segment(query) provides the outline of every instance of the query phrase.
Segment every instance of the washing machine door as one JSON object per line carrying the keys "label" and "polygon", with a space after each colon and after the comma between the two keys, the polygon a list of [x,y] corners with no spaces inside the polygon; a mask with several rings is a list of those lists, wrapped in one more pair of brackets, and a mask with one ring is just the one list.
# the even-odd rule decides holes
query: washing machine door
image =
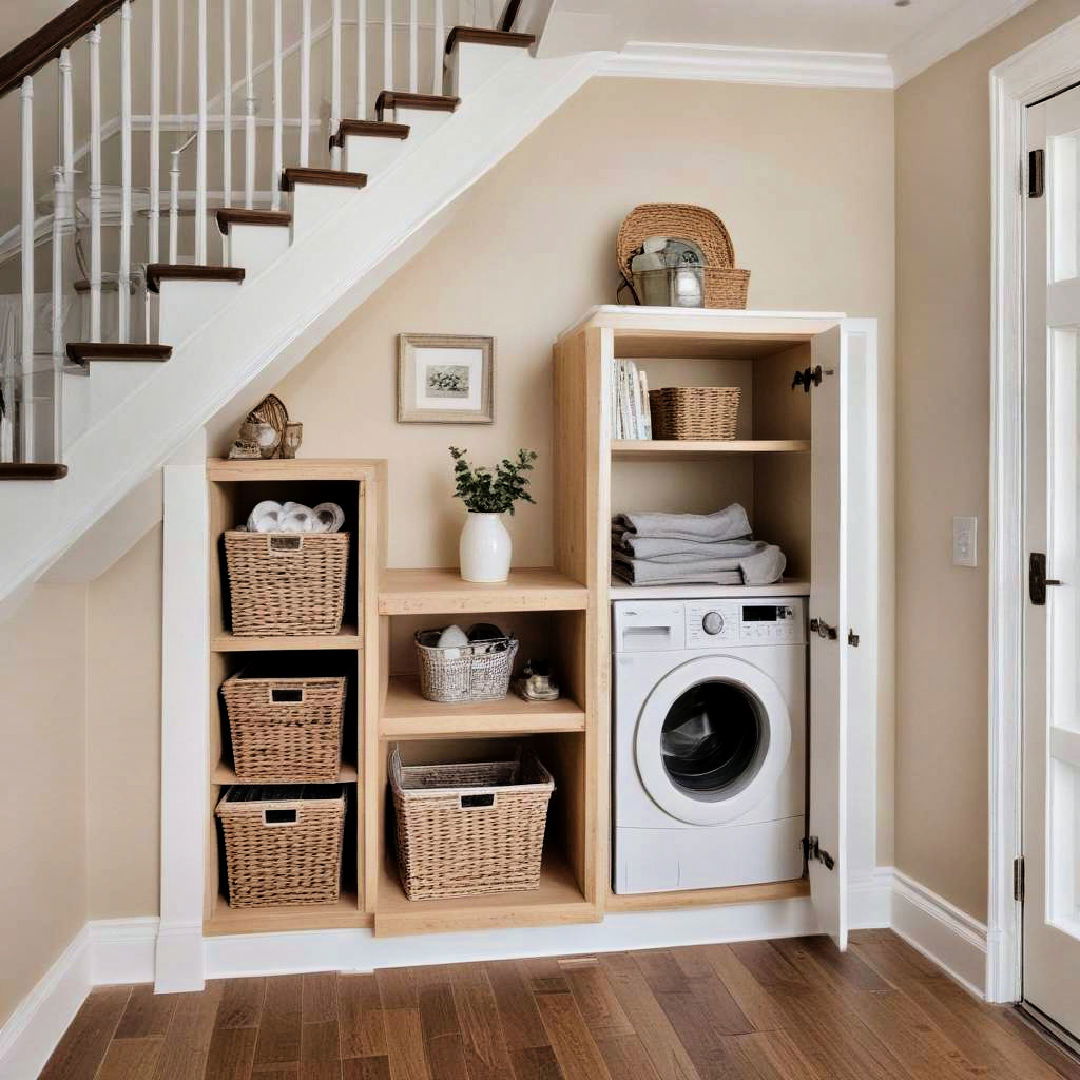
{"label": "washing machine door", "polygon": [[689,824],[712,825],[734,822],[775,789],[790,754],[791,722],[784,696],[774,680],[747,660],[735,655],[710,655],[692,659],[671,671],[659,681],[644,703],[638,720],[635,742],[636,765],[644,787],[660,809]]}

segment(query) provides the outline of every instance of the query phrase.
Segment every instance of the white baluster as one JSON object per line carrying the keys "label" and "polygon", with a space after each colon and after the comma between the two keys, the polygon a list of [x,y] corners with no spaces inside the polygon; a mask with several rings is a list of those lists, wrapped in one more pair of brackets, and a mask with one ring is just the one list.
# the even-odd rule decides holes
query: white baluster
{"label": "white baluster", "polygon": [[311,47],[312,43],[311,28],[311,0],[302,0],[302,31],[300,75],[300,152],[299,157],[301,167],[307,167],[310,162],[310,117]]}
{"label": "white baluster", "polygon": [[21,128],[21,338],[20,365],[21,407],[14,410],[19,419],[19,444],[16,451],[20,461],[34,461],[34,383],[35,277],[34,273],[35,249],[34,141],[33,132],[33,108],[34,88],[33,79],[27,75],[22,81],[20,106]]}
{"label": "white baluster", "polygon": [[253,208],[254,200],[256,157],[256,100],[254,92],[254,77],[253,44],[254,33],[252,0],[245,0],[245,206],[249,209]]}
{"label": "white baluster", "polygon": [[[329,121],[329,135],[335,134],[341,119],[342,103],[341,67],[342,63],[342,21],[341,0],[332,0],[331,53],[331,105]],[[331,166],[336,169],[341,167],[341,148],[335,146],[331,153]]]}
{"label": "white baluster", "polygon": [[176,35],[174,52],[176,65],[175,74],[175,90],[174,115],[181,116],[184,112],[183,85],[185,41],[185,0],[176,0],[175,8],[176,14]]}
{"label": "white baluster", "polygon": [[54,193],[52,235],[52,302],[51,321],[52,353],[55,366],[58,370],[63,361],[63,329],[62,322],[63,278],[63,228],[66,215],[65,183],[63,166],[56,166],[53,170],[53,185]]}
{"label": "white baluster", "polygon": [[433,43],[433,76],[431,93],[440,96],[443,92],[443,59],[446,33],[443,0],[434,0]]}
{"label": "white baluster", "polygon": [[101,161],[101,135],[100,52],[101,34],[100,27],[95,27],[88,39],[90,58],[90,156],[91,160],[89,188],[91,248],[90,261],[90,341],[101,342],[101,253],[102,243],[101,220],[102,216]]}
{"label": "white baluster", "polygon": [[118,276],[118,338],[121,343],[130,341],[131,275],[131,259],[133,208],[132,199],[132,103],[131,0],[125,0],[120,9],[120,117],[121,199]]}
{"label": "white baluster", "polygon": [[356,117],[363,120],[367,116],[367,0],[357,0],[357,72]]}
{"label": "white baluster", "polygon": [[231,206],[232,186],[232,23],[231,15],[232,0],[222,0],[223,94],[223,189],[225,206]]}
{"label": "white baluster", "polygon": [[148,262],[155,263],[159,261],[160,236],[160,137],[161,91],[161,21],[160,0],[151,0],[150,87],[149,201],[148,214]]}
{"label": "white baluster", "polygon": [[409,7],[409,24],[408,28],[409,54],[409,76],[408,87],[410,92],[418,92],[419,88],[419,25],[418,0],[410,0]]}
{"label": "white baluster", "polygon": [[171,158],[170,181],[169,226],[169,245],[168,260],[170,264],[176,264],[178,259],[179,208],[180,190],[180,155],[183,148],[176,148],[170,152]]}
{"label": "white baluster", "polygon": [[[62,114],[60,147],[66,189],[71,196],[74,191],[74,142],[73,65],[69,49],[63,49],[59,56],[59,65],[61,85],[60,91]],[[67,212],[74,222],[74,204],[70,199],[66,206]]]}
{"label": "white baluster", "polygon": [[208,156],[208,0],[197,0],[197,105],[195,215],[195,264],[202,265],[207,263]]}
{"label": "white baluster", "polygon": [[393,18],[393,0],[384,0],[383,11],[383,53],[384,69],[383,88],[387,90],[393,90],[393,37],[394,33]]}
{"label": "white baluster", "polygon": [[273,209],[279,209],[281,200],[280,188],[283,166],[283,131],[282,32],[282,0],[273,0],[274,5],[273,14],[273,136],[271,188]]}

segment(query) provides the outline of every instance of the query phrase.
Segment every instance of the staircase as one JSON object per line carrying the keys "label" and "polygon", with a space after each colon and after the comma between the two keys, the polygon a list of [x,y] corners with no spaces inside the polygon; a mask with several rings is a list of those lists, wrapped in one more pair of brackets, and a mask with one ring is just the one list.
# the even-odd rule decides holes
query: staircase
{"label": "staircase", "polygon": [[[22,160],[18,236],[7,252],[21,272],[16,348],[0,359],[0,519],[5,521],[0,598],[39,575],[93,523],[230,402],[272,385],[435,233],[455,199],[581,86],[597,66],[590,54],[541,61],[530,53],[536,37],[514,26],[523,17],[542,25],[545,4],[486,11],[484,2],[426,0],[79,0],[0,61],[0,94],[19,94]],[[50,105],[43,136],[58,147],[45,214],[40,203],[41,107]]]}

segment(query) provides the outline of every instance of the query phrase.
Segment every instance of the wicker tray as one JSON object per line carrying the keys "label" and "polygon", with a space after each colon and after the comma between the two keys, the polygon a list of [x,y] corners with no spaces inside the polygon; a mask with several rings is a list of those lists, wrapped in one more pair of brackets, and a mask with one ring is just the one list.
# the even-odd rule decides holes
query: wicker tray
{"label": "wicker tray", "polygon": [[340,632],[343,618],[345,587],[349,553],[349,534],[345,532],[329,534],[264,534],[230,530],[225,533],[225,547],[231,603],[231,631],[238,636],[334,635]]}
{"label": "wicker tray", "polygon": [[548,804],[555,785],[552,776],[531,752],[511,761],[458,765],[404,766],[396,749],[390,754],[389,773],[397,826],[398,859],[403,887],[409,900],[449,898],[483,893],[537,889],[540,882],[541,860]]}
{"label": "wicker tray", "polygon": [[650,405],[654,438],[658,440],[735,440],[741,389],[737,387],[666,387],[650,391]]}
{"label": "wicker tray", "polygon": [[617,257],[619,269],[627,283],[632,280],[631,259],[649,236],[664,236],[692,241],[701,249],[707,264],[702,270],[703,306],[708,308],[743,309],[747,307],[750,271],[735,268],[735,255],[730,235],[722,220],[710,210],[692,205],[660,203],[639,205],[622,221],[617,238]]}
{"label": "wicker tray", "polygon": [[440,631],[420,631],[415,636],[421,694],[425,699],[445,703],[459,703],[501,699],[507,695],[515,658],[518,650],[518,641],[512,637],[472,643],[468,645],[446,649],[435,647]]}
{"label": "wicker tray", "polygon": [[345,676],[296,679],[246,677],[241,674],[227,679],[222,687],[230,728],[234,765],[238,779],[248,782],[273,783],[333,783],[339,779],[346,680]]}
{"label": "wicker tray", "polygon": [[346,800],[345,790],[340,784],[323,787],[231,787],[217,805],[216,814],[221,823],[225,846],[230,906],[247,908],[283,904],[299,905],[337,902],[340,896],[341,862]]}

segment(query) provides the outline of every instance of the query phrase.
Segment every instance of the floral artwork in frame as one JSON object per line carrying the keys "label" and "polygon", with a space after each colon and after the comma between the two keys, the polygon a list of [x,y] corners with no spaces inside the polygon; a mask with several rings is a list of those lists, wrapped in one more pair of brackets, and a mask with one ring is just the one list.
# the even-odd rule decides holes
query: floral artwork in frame
{"label": "floral artwork in frame", "polygon": [[404,333],[399,335],[398,378],[398,421],[404,423],[492,423],[494,419],[494,337]]}

